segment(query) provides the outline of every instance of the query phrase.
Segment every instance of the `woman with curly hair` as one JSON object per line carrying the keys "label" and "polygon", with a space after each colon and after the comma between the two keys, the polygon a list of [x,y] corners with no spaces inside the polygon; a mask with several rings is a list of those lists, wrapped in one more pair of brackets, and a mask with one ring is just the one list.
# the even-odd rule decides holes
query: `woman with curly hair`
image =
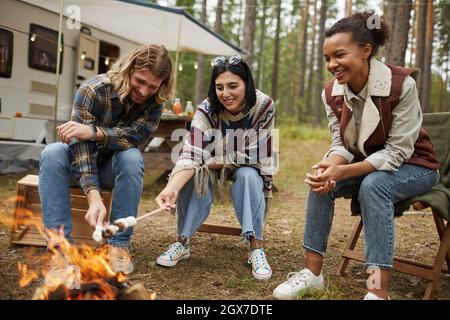
{"label": "woman with curly hair", "polygon": [[370,12],[356,13],[337,22],[325,33],[324,56],[328,70],[334,77],[325,87],[322,94],[332,136],[332,144],[324,159],[313,166],[314,174],[307,174],[306,181],[310,188],[307,206],[303,247],[306,251],[306,267],[298,272],[290,273],[287,280],[274,290],[273,295],[279,299],[295,299],[302,290],[323,288],[322,264],[325,255],[334,212],[334,199],[348,195],[353,196],[359,201],[365,232],[365,264],[371,276],[368,286],[368,292],[364,299],[371,300],[388,299],[388,271],[393,267],[394,247],[394,205],[398,202],[428,192],[437,182],[439,164],[427,133],[421,128],[422,116],[414,75],[415,70],[384,64],[375,58],[379,47],[387,43],[388,29],[382,20],[378,28],[373,23],[374,14]]}

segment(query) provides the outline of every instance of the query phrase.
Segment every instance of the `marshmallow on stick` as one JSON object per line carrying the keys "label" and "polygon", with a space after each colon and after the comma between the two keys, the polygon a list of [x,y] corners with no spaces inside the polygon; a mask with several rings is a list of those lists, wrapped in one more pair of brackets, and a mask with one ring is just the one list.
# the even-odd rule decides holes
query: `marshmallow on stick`
{"label": "marshmallow on stick", "polygon": [[127,228],[135,226],[139,220],[141,220],[147,217],[164,211],[165,209],[161,208],[145,214],[137,218],[130,216],[123,218],[118,219],[114,221],[114,224],[104,227],[100,225],[97,225],[94,232],[92,237],[95,241],[100,242],[104,238],[108,238],[114,236],[117,232],[126,230]]}

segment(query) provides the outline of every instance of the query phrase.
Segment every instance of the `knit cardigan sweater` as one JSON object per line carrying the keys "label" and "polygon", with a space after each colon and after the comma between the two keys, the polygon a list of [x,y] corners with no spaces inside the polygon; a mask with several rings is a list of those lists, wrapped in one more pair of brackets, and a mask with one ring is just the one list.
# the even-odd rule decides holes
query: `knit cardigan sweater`
{"label": "knit cardigan sweater", "polygon": [[[210,179],[213,187],[223,188],[228,174],[242,166],[254,167],[263,179],[264,183],[264,193],[267,198],[271,198],[272,182],[272,176],[277,168],[277,160],[278,152],[273,150],[275,105],[272,99],[260,91],[256,89],[256,104],[247,112],[242,112],[236,115],[232,115],[225,109],[217,115],[212,113],[208,99],[204,100],[198,107],[194,115],[189,133],[184,138],[181,153],[171,174],[169,180],[180,171],[190,169],[195,169],[195,189],[200,196],[206,195],[208,188],[208,180]],[[225,164],[222,170],[209,170],[208,165],[212,163]],[[237,140],[233,135],[238,136]]]}

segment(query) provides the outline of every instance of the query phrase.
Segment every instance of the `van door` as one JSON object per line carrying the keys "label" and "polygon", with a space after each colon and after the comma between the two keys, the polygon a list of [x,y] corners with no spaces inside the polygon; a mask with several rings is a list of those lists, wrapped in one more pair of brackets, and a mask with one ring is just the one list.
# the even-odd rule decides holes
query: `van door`
{"label": "van door", "polygon": [[79,43],[78,48],[78,63],[77,74],[75,82],[76,90],[80,86],[82,82],[98,74],[99,60],[98,62],[100,41],[97,39],[89,35],[84,33],[80,33]]}

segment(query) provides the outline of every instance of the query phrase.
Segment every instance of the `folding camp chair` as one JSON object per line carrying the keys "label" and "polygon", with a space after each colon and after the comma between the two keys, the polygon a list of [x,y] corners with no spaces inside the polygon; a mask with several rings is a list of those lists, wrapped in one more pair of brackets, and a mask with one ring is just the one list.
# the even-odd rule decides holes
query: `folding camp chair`
{"label": "folding camp chair", "polygon": [[[421,262],[394,256],[393,270],[419,277],[428,281],[423,299],[427,300],[432,299],[441,273],[449,273],[450,267],[450,226],[449,222],[450,202],[450,112],[440,113],[424,114],[423,126],[427,131],[436,150],[439,161],[441,165],[440,174],[440,180],[437,186],[430,192],[424,195],[410,199],[396,205],[396,212],[408,209],[411,204],[415,210],[422,210],[430,206],[440,241],[440,244],[436,256],[432,265],[425,264]],[[358,216],[358,220],[355,225],[347,244],[342,254],[342,258],[338,267],[338,273],[342,275],[347,267],[349,260],[354,260],[364,262],[364,257],[363,253],[354,250],[363,226],[362,218]],[[447,265],[447,269],[442,269],[445,261]]]}

